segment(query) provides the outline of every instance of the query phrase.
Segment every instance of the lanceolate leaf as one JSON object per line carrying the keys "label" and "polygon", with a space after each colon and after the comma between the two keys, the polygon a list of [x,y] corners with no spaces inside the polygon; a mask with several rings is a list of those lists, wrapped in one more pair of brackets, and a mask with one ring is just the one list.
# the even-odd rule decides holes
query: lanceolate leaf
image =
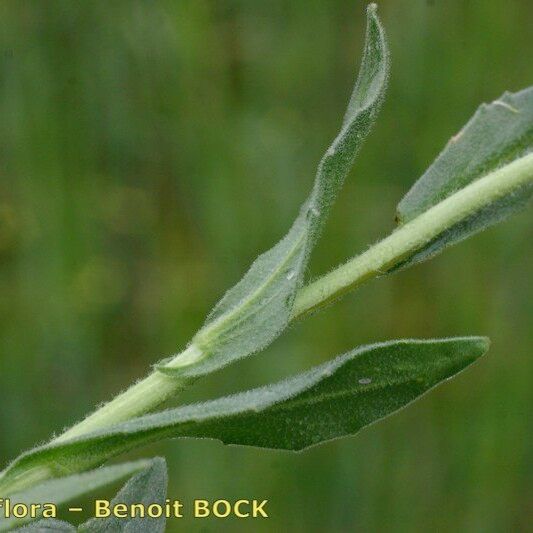
{"label": "lanceolate leaf", "polygon": [[398,218],[403,223],[407,222],[464,186],[503,165],[531,151],[533,140],[533,86],[513,94],[506,92],[498,99],[489,104],[482,104],[471,119],[460,132],[450,139],[446,147],[431,166],[404,197],[398,205]]}
{"label": "lanceolate leaf", "polygon": [[[12,495],[0,494],[0,498],[10,497],[11,505],[22,503],[28,505],[50,503],[59,505],[110,484],[124,479],[150,466],[152,461],[144,460],[101,468],[88,472],[50,480],[35,486],[30,489]],[[4,531],[28,521],[28,519],[0,518],[0,531]],[[53,524],[46,520],[46,527],[50,528]],[[57,477],[61,475],[60,470],[55,472]],[[45,528],[45,523],[40,525]]]}
{"label": "lanceolate leaf", "polygon": [[[156,458],[149,467],[132,477],[118,493],[112,501],[111,506],[118,504],[125,504],[129,506],[133,504],[140,504],[147,508],[154,503],[164,507],[168,482],[166,464],[164,459]],[[114,533],[119,531],[160,533],[165,530],[166,517],[154,518],[137,516],[132,518],[119,518],[112,516],[108,518],[94,518],[79,527],[78,531],[86,533]]]}
{"label": "lanceolate leaf", "polygon": [[191,437],[218,439],[225,443],[290,450],[298,450],[336,438],[355,434],[362,428],[402,408],[438,384],[459,372],[485,353],[488,348],[488,339],[480,337],[467,337],[438,340],[401,340],[362,347],[285,381],[216,400],[182,407],[142,417],[65,443],[38,448],[20,457],[6,471],[7,480],[45,464],[56,470],[55,475],[69,471],[86,469],[134,447],[164,438]]}
{"label": "lanceolate leaf", "polygon": [[[483,104],[460,132],[451,139],[443,151],[425,173],[415,184],[398,205],[398,219],[401,224],[408,222],[464,187],[506,164],[530,153],[533,145],[533,88],[531,87],[514,94],[506,93],[499,99],[489,104]],[[476,212],[472,213],[460,223],[446,230],[427,245],[405,260],[400,266],[406,266],[426,259],[434,255],[447,246],[459,241],[500,221],[526,205],[533,193],[533,179]]]}
{"label": "lanceolate leaf", "polygon": [[301,208],[299,215],[288,233],[276,246],[257,258],[242,280],[227,293],[211,312],[206,323],[192,341],[197,357],[172,365],[178,368],[182,376],[200,376],[264,348],[287,326],[296,292],[302,283],[309,256],[332,205],[352,164],[356,154],[373,123],[384,94],[388,73],[388,52],[382,27],[376,14],[376,5],[371,5],[368,9],[366,43],[361,67],[340,132],[320,162],[312,192]]}

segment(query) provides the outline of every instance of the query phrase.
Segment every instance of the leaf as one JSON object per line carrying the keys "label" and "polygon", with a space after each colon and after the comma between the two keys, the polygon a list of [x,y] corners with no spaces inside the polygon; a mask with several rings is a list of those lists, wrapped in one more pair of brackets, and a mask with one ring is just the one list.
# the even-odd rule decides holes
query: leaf
{"label": "leaf", "polygon": [[187,356],[183,361],[175,362],[169,367],[166,360],[158,368],[168,373],[176,368],[180,376],[193,377],[209,373],[238,359],[263,349],[287,326],[296,292],[301,287],[310,254],[323,226],[329,211],[363,141],[370,130],[382,102],[388,75],[388,53],[383,30],[376,14],[376,7],[373,3],[367,10],[366,43],[361,67],[344,119],[341,130],[323,157],[318,167],[313,189],[287,235],[274,247],[257,258],[240,282],[230,289],[209,315],[205,324],[192,340],[194,358]]}
{"label": "leaf", "polygon": [[501,97],[490,104],[482,104],[461,131],[452,138],[433,164],[415,184],[398,205],[398,217],[402,223],[407,222],[461,188],[501,166],[531,151],[531,146],[533,139],[533,86],[514,94],[506,92]]}
{"label": "leaf", "polygon": [[[131,478],[117,494],[111,503],[111,507],[120,504],[140,504],[146,507],[152,504],[165,505],[167,484],[168,480],[165,459],[157,458],[150,461],[141,461],[142,465],[147,465],[143,470]],[[118,531],[141,532],[148,531],[157,533],[164,531],[166,519],[162,516],[156,519],[148,517],[126,518],[119,519],[115,517],[103,518],[94,518],[81,525],[77,528],[67,522],[54,519],[44,519],[16,530],[22,532],[48,532],[53,531],[64,532],[79,531],[95,533],[104,532],[114,533]]]}
{"label": "leaf", "polygon": [[[62,477],[44,482],[22,492],[11,494],[1,494],[2,499],[9,495],[12,505],[22,503],[28,505],[50,503],[59,505],[102,487],[123,479],[149,466],[152,462],[145,460],[132,462],[100,468],[89,472]],[[0,531],[4,531],[30,520],[28,519],[4,518],[0,515]],[[56,477],[66,474],[59,468],[54,471]]]}
{"label": "leaf", "polygon": [[62,521],[53,519],[45,519],[17,529],[17,533],[39,533],[62,532],[76,532],[77,528],[67,522]]}
{"label": "leaf", "polygon": [[218,439],[225,443],[290,450],[300,450],[325,441],[357,433],[360,429],[402,408],[438,384],[459,372],[485,353],[488,348],[488,339],[481,337],[462,337],[442,340],[401,340],[362,347],[285,381],[215,400],[183,407],[145,416],[60,444],[41,447],[20,456],[6,471],[6,476],[17,476],[42,464],[53,465],[61,471],[68,469],[85,469],[135,447],[165,438],[192,437]]}
{"label": "leaf", "polygon": [[[146,508],[152,504],[165,505],[168,479],[165,459],[157,458],[152,461],[151,465],[141,472],[132,477],[119,492],[111,502],[111,506],[122,504],[130,505],[135,504],[141,504]],[[166,519],[164,515],[159,518],[142,517],[128,518],[117,518],[112,516],[108,518],[94,518],[79,526],[78,530],[82,532],[99,533],[114,533],[118,531],[127,531],[131,533],[154,532],[152,533],[164,532]]]}
{"label": "leaf", "polygon": [[[458,134],[453,137],[435,161],[405,196],[398,205],[397,218],[401,224],[407,223],[462,188],[495,170],[531,152],[533,141],[533,86],[514,94],[506,93],[490,104],[481,105],[473,117]],[[419,262],[435,255],[451,244],[458,242],[500,221],[525,206],[533,193],[532,181],[474,213],[459,223],[446,230],[399,265],[403,267]]]}

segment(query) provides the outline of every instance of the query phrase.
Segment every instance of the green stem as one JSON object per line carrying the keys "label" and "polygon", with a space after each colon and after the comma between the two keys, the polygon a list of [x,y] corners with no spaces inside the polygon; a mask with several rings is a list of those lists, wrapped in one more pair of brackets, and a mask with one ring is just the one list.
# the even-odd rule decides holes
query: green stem
{"label": "green stem", "polygon": [[[156,407],[185,387],[191,381],[185,379],[181,381],[176,377],[171,377],[155,370],[145,378],[138,382],[77,424],[53,440],[53,442],[59,443],[106,426],[125,421],[145,413]],[[188,364],[192,364],[203,355],[195,346],[191,345],[172,360],[167,366],[172,367],[184,366]]]}
{"label": "green stem", "polygon": [[[302,289],[297,296],[290,320],[296,320],[336,299],[370,279],[380,275],[432,240],[446,230],[475,212],[531,182],[533,178],[533,154],[529,154],[481,178],[455,193],[398,229],[363,253]],[[61,442],[110,425],[122,422],[150,411],[182,389],[186,383],[155,371],[57,438],[53,442]],[[205,355],[192,343],[185,351],[175,356],[167,366],[176,367],[192,365]]]}
{"label": "green stem", "polygon": [[398,264],[404,259],[465,218],[505,196],[533,182],[533,154],[529,154],[479,179],[450,196],[399,228],[386,238],[371,247],[365,252],[353,258],[302,289],[297,296],[293,309],[293,319],[299,318],[324,306],[371,279],[380,275]]}

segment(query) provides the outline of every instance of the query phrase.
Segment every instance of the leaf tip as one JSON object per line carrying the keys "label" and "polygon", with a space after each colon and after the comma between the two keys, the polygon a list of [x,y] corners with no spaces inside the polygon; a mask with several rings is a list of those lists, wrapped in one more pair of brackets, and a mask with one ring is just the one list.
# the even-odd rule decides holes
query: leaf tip
{"label": "leaf tip", "polygon": [[377,12],[378,7],[377,3],[371,2],[373,3],[368,4],[367,9],[367,14],[370,15],[375,15]]}
{"label": "leaf tip", "polygon": [[481,353],[480,355],[484,355],[489,349],[491,344],[491,341],[489,337],[483,336],[482,336],[474,338],[476,339],[476,345],[479,349]]}
{"label": "leaf tip", "polygon": [[472,362],[481,357],[487,353],[490,347],[491,342],[489,337],[483,336],[473,336],[471,337],[466,337],[462,339],[464,341],[466,350],[468,357]]}

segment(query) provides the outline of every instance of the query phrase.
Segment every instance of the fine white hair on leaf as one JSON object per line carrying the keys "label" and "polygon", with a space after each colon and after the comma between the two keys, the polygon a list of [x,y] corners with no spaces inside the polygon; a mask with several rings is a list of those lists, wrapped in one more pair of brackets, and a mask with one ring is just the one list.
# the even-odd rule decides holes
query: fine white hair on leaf
{"label": "fine white hair on leaf", "polygon": [[319,163],[312,190],[289,231],[278,244],[258,257],[240,281],[226,293],[210,313],[205,324],[192,340],[203,356],[189,365],[180,365],[181,376],[194,377],[206,374],[265,348],[286,328],[289,323],[296,294],[303,284],[308,262],[332,206],[353,163],[355,157],[374,122],[381,105],[387,84],[389,67],[389,54],[383,29],[376,13],[377,7],[373,4],[368,7],[365,45],[360,69],[347,108],[340,131]]}

